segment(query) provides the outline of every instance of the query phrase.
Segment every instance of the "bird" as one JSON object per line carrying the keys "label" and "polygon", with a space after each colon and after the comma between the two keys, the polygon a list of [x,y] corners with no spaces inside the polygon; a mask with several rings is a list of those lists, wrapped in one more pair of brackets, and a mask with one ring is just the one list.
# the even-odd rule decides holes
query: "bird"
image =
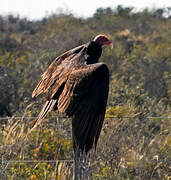
{"label": "bird", "polygon": [[57,111],[62,114],[64,114],[72,119],[72,141],[74,152],[78,149],[82,152],[88,153],[94,145],[96,149],[97,144],[104,120],[108,96],[109,86],[109,70],[106,64],[102,62],[98,62],[100,57],[102,53],[102,46],[108,46],[113,48],[113,43],[109,40],[107,36],[103,34],[99,34],[93,39],[89,42],[72,49],[55,58],[43,74],[39,82],[36,87],[33,91],[32,96],[33,98],[43,93],[47,93],[47,99],[39,115],[37,120],[33,124],[31,129],[33,129],[39,125],[50,111]]}

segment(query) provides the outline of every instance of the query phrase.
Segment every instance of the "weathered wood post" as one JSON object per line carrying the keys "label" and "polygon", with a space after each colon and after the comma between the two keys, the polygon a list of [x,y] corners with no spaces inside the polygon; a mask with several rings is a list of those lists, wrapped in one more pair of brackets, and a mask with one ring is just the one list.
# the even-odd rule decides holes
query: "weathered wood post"
{"label": "weathered wood post", "polygon": [[74,158],[74,175],[73,179],[76,180],[91,180],[92,178],[92,172],[90,163],[89,158],[89,154],[87,154],[84,152],[86,151],[82,152],[78,149],[75,153]]}

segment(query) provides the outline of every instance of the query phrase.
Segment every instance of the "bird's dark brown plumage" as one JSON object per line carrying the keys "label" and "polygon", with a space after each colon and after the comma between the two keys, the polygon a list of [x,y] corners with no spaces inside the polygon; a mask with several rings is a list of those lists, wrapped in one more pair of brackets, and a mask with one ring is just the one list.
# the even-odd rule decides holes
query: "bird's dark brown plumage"
{"label": "bird's dark brown plumage", "polygon": [[[109,72],[107,66],[103,63],[97,63],[100,57],[102,52],[102,44],[100,44],[95,41],[92,41],[88,43],[73,49],[63,54],[55,59],[47,69],[42,76],[42,78],[33,92],[32,97],[36,97],[42,93],[48,92],[48,99],[45,104],[40,113],[38,118],[33,127],[33,128],[40,124],[41,122],[51,110],[58,110],[59,113],[63,113],[72,118],[72,131],[73,147],[76,152],[77,147],[78,148],[83,151],[88,152],[92,147],[94,143],[96,147],[104,119],[107,101],[109,85]],[[110,40],[108,43],[107,41],[106,45],[110,44]]]}

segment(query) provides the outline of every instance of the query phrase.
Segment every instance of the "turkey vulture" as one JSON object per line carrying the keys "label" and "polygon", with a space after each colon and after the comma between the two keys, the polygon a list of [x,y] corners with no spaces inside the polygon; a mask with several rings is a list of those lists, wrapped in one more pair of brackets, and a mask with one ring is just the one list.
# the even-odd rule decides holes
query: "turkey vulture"
{"label": "turkey vulture", "polygon": [[39,117],[33,125],[32,129],[42,122],[42,120],[46,117],[47,113],[53,110],[57,110],[60,113],[62,113],[72,118],[72,132],[73,148],[75,152],[77,148],[81,151],[87,153],[92,147],[94,143],[96,147],[104,119],[108,95],[109,85],[109,74],[108,67],[103,63],[97,63],[100,57],[102,52],[102,46],[105,45],[113,47],[112,42],[104,35],[100,34],[91,41],[87,43],[70,50],[64,53],[55,59],[50,65],[44,73],[40,81],[37,86],[32,93],[32,97],[36,97],[42,93],[47,93],[48,97],[46,102],[43,107],[39,115]]}

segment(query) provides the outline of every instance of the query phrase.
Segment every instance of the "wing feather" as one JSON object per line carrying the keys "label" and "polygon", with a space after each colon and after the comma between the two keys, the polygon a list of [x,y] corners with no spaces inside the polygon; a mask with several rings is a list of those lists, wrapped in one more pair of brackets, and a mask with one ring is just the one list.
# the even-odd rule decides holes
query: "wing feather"
{"label": "wing feather", "polygon": [[67,73],[67,69],[66,66],[70,64],[70,60],[83,49],[86,45],[85,44],[80,46],[79,46],[64,53],[55,59],[49,66],[42,76],[41,80],[40,81],[34,90],[32,94],[32,97],[36,97],[42,93],[47,92],[51,86],[52,87],[55,83],[56,81],[60,79],[60,77],[63,77],[63,74]]}

